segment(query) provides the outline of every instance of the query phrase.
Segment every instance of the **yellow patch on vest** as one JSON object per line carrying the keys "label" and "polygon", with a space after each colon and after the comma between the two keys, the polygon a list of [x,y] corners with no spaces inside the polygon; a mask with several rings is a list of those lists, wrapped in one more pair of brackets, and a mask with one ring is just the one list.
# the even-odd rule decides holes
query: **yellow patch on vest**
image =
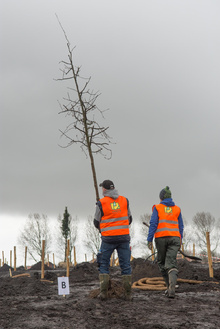
{"label": "yellow patch on vest", "polygon": [[120,209],[120,207],[119,203],[115,202],[111,203],[111,209],[114,210]]}
{"label": "yellow patch on vest", "polygon": [[170,214],[172,213],[172,208],[170,207],[166,207],[165,208],[164,207],[165,213]]}

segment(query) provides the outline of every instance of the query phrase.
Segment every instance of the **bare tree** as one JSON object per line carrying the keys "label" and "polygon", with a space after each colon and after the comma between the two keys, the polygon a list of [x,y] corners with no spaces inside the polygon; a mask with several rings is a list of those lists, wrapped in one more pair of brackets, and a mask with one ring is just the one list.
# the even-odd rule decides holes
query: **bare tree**
{"label": "bare tree", "polygon": [[41,259],[42,251],[42,240],[45,240],[45,254],[49,253],[52,239],[51,241],[51,235],[49,229],[49,221],[47,216],[43,214],[41,215],[37,213],[33,214],[29,214],[28,218],[23,229],[24,230],[20,232],[20,234],[18,238],[18,244],[23,247],[27,247],[27,251],[28,253],[34,261],[37,261],[38,255]]}
{"label": "bare tree", "polygon": [[101,235],[98,229],[94,226],[92,216],[89,216],[85,224],[86,226],[85,233],[85,237],[83,241],[83,242],[87,249],[91,251],[92,253],[97,254],[100,248],[101,244]]}
{"label": "bare tree", "polygon": [[208,212],[198,212],[193,218],[193,223],[195,228],[195,232],[196,240],[199,246],[204,253],[207,253],[206,232],[209,232],[210,234],[211,251],[213,254],[218,247],[220,239],[219,231],[220,229],[220,220],[217,221],[214,216],[213,216]]}
{"label": "bare tree", "polygon": [[[68,214],[69,216],[66,217],[66,213],[67,209],[65,209],[65,212],[62,219],[61,215],[58,216],[58,223],[56,231],[57,232],[56,237],[56,248],[57,254],[60,259],[64,259],[65,262],[66,260],[66,256],[67,240],[71,241],[70,242],[70,263],[72,260],[72,253],[74,245],[76,241],[77,235],[77,216],[74,220],[72,216]],[[68,217],[68,222],[66,222],[67,217]]]}
{"label": "bare tree", "polygon": [[92,78],[83,78],[80,73],[81,67],[75,66],[73,58],[73,50],[65,32],[59,20],[58,21],[62,29],[67,43],[68,55],[68,61],[62,61],[62,78],[56,81],[71,81],[72,85],[68,92],[63,105],[60,104],[61,110],[59,113],[71,116],[72,121],[64,130],[60,130],[62,136],[66,137],[68,143],[63,147],[68,147],[74,144],[79,144],[86,157],[89,156],[93,178],[93,179],[97,202],[99,199],[99,194],[94,159],[94,154],[101,154],[107,159],[111,158],[112,153],[109,147],[110,142],[110,138],[107,133],[108,127],[101,126],[95,118],[95,115],[101,115],[101,119],[105,117],[103,115],[104,111],[99,109],[96,104],[97,100],[101,93],[90,91],[89,84]]}

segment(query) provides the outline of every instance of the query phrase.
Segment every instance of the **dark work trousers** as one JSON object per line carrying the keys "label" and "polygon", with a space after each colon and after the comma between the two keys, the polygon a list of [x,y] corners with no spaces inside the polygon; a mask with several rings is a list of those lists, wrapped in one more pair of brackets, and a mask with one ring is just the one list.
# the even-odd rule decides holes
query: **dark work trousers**
{"label": "dark work trousers", "polygon": [[109,269],[110,259],[111,255],[116,248],[118,254],[120,267],[121,269],[121,274],[124,275],[131,275],[131,269],[130,260],[131,256],[130,243],[128,242],[124,242],[112,244],[113,243],[107,243],[102,241],[101,248],[100,266],[99,269],[100,274],[109,274]]}
{"label": "dark work trousers", "polygon": [[166,275],[170,269],[175,268],[177,269],[177,263],[176,259],[178,251],[180,247],[180,239],[181,238],[177,237],[168,236],[168,237],[155,238],[155,242],[157,250],[157,262],[162,275]]}

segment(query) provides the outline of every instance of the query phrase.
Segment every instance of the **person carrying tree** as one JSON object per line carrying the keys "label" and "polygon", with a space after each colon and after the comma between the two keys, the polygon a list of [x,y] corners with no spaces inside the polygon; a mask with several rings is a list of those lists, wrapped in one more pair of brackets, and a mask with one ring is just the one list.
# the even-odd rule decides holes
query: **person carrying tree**
{"label": "person carrying tree", "polygon": [[118,192],[115,188],[114,183],[110,180],[105,180],[98,186],[102,187],[102,192],[104,197],[99,200],[96,204],[96,209],[94,217],[94,224],[96,228],[100,230],[102,242],[98,258],[99,265],[100,297],[103,300],[107,299],[108,295],[109,277],[109,268],[111,256],[114,250],[117,250],[123,283],[124,291],[124,300],[131,300],[131,267],[130,260],[131,256],[130,241],[129,226],[132,222],[132,218],[128,199],[118,194]]}

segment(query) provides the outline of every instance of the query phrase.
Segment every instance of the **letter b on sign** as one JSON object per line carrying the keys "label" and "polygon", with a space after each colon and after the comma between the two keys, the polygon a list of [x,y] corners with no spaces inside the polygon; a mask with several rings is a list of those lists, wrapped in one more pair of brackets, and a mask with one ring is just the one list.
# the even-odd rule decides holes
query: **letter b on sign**
{"label": "letter b on sign", "polygon": [[58,294],[61,295],[68,295],[69,293],[69,277],[58,277]]}

